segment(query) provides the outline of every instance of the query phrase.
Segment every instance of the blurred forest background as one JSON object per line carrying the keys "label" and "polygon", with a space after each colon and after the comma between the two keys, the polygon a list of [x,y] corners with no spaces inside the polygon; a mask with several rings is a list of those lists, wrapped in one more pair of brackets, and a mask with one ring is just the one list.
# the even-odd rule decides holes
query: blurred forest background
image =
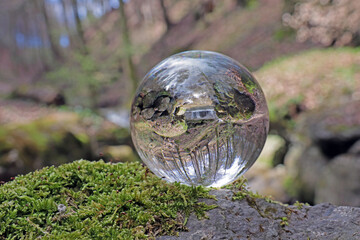
{"label": "blurred forest background", "polygon": [[263,88],[269,105],[271,124],[270,134],[261,157],[246,175],[253,189],[283,202],[305,201],[310,203],[329,202],[336,204],[360,206],[360,91],[360,2],[348,0],[191,0],[1,0],[0,5],[0,184],[19,174],[23,174],[48,165],[57,165],[82,158],[92,160],[103,158],[109,161],[138,161],[129,134],[128,111],[134,90],[146,72],[163,59],[178,52],[195,49],[217,51],[236,59],[252,71]]}

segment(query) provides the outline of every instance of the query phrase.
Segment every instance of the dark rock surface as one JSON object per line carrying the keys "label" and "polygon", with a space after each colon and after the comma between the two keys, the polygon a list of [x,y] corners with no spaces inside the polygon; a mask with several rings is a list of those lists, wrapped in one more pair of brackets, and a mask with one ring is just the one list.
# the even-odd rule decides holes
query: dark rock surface
{"label": "dark rock surface", "polygon": [[263,199],[255,199],[248,197],[242,200],[232,200],[233,194],[231,190],[215,190],[210,193],[216,196],[217,200],[205,200],[206,203],[219,205],[218,207],[208,212],[209,219],[199,220],[194,216],[190,216],[187,223],[188,232],[180,232],[179,237],[173,236],[165,236],[157,238],[162,240],[181,239],[195,240],[220,239],[294,239],[298,240],[315,239],[319,240],[324,239],[340,239],[344,240],[351,239],[360,239],[360,208],[336,206],[326,203],[313,206],[304,206],[300,207],[292,206],[287,206],[276,203],[270,203]]}
{"label": "dark rock surface", "polygon": [[298,193],[301,197],[301,201],[308,202],[314,202],[314,190],[317,185],[323,169],[328,163],[328,160],[316,146],[311,146],[305,149],[304,149],[300,157],[297,159],[295,167],[296,167],[296,175],[298,187],[300,188]]}
{"label": "dark rock surface", "polygon": [[349,153],[351,154],[360,155],[360,140],[359,140],[349,149]]}
{"label": "dark rock surface", "polygon": [[326,201],[340,205],[355,206],[360,206],[360,155],[350,154],[344,154],[337,157],[330,162],[325,168],[322,172],[320,176],[319,181],[315,189],[315,202],[322,202]]}
{"label": "dark rock surface", "polygon": [[360,164],[360,112],[355,110],[360,108],[360,101],[353,101],[312,111],[303,116],[303,120],[299,125],[297,140],[297,144],[293,144],[293,146],[298,145],[300,154],[286,163],[287,166],[292,173],[294,194],[300,201],[314,203],[328,202],[338,205],[346,205],[360,207]]}
{"label": "dark rock surface", "polygon": [[343,153],[346,153],[356,141],[360,139],[360,112],[355,110],[360,108],[360,101],[354,101],[334,107],[330,107],[322,111],[317,111],[312,114],[310,114],[306,125],[308,125],[310,138],[315,142],[322,151],[328,158],[332,158]]}

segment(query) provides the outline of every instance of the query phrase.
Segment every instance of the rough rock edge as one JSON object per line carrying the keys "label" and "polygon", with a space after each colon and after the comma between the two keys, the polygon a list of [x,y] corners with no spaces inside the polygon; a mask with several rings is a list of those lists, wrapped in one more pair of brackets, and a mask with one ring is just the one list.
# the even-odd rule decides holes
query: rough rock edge
{"label": "rough rock edge", "polygon": [[215,209],[208,211],[208,219],[203,220],[199,220],[194,216],[190,216],[186,226],[190,230],[187,232],[180,232],[178,237],[174,236],[163,236],[156,239],[160,240],[185,239],[189,240],[226,239],[295,239],[299,240],[314,239],[320,240],[339,239],[345,240],[350,239],[360,239],[360,208],[341,206],[335,206],[328,203],[324,203],[313,206],[300,205],[296,206],[288,206],[278,203],[270,203],[264,199],[248,198],[241,200],[232,200],[233,195],[232,191],[223,189],[224,190],[214,190],[209,193],[216,196],[217,200],[205,199],[205,203],[219,205]]}

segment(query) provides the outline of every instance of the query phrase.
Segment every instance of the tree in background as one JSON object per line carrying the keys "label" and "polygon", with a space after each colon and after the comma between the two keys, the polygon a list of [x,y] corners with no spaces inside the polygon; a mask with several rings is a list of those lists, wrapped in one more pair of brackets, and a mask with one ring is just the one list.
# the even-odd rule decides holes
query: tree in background
{"label": "tree in background", "polygon": [[[68,105],[81,105],[93,108],[108,106],[113,106],[117,104],[125,104],[124,99],[129,99],[131,92],[135,91],[138,83],[136,65],[142,57],[173,23],[168,14],[168,9],[182,1],[173,2],[161,0],[146,1],[138,0],[125,1],[95,0],[13,0],[0,2],[0,81],[9,83],[14,89],[26,83],[29,89],[36,84],[40,87],[45,85],[56,89],[65,94]],[[104,96],[108,95],[106,91],[114,89],[114,84],[120,89],[118,94],[114,90],[112,96],[104,100]],[[179,21],[186,11],[172,21]]]}
{"label": "tree in background", "polygon": [[125,53],[126,62],[127,70],[129,78],[132,83],[132,91],[134,92],[137,86],[138,81],[137,80],[135,67],[132,58],[132,52],[133,50],[130,38],[130,34],[127,23],[127,18],[125,12],[124,4],[122,0],[119,0],[119,6],[120,18],[122,34],[123,46]]}
{"label": "tree in background", "polygon": [[34,0],[35,4],[39,4],[40,5],[39,7],[43,16],[43,18],[46,28],[45,32],[46,32],[50,45],[51,51],[53,55],[56,60],[62,60],[62,56],[59,49],[55,39],[54,32],[50,22],[50,19],[47,12],[46,1],[42,0]]}
{"label": "tree in background", "polygon": [[352,45],[356,46],[360,45],[360,29],[359,25],[360,21],[360,1],[344,0],[340,1],[320,0],[309,1],[299,0],[294,6],[294,0],[288,0],[290,5],[296,7],[290,8],[290,12],[285,13],[283,16],[283,23],[297,31],[297,39],[302,42],[309,40],[319,43],[326,46],[339,46]]}
{"label": "tree in background", "polygon": [[68,5],[66,1],[67,0],[62,0],[60,1],[62,8],[64,22],[64,26],[65,30],[68,35],[69,39],[69,46],[71,46],[72,42],[72,35],[70,34],[71,32],[70,27],[69,20],[67,16],[69,15],[68,10]]}
{"label": "tree in background", "polygon": [[83,54],[87,54],[88,52],[88,48],[87,50],[86,44],[83,27],[83,25],[79,15],[78,2],[77,0],[71,0],[74,17],[76,25],[77,36],[78,36],[80,40],[81,46],[80,48]]}
{"label": "tree in background", "polygon": [[171,28],[172,24],[172,23],[168,15],[167,9],[165,5],[164,0],[159,0],[162,13],[164,20],[164,21],[166,25],[167,30],[169,30]]}

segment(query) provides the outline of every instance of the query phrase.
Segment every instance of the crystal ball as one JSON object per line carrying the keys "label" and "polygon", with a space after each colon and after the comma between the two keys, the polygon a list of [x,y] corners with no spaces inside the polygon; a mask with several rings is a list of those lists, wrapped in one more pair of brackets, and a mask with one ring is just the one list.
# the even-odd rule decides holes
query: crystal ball
{"label": "crystal ball", "polygon": [[211,187],[220,187],[232,182],[249,169],[258,157],[265,143],[269,126],[268,110],[265,98],[260,86],[252,74],[243,66],[233,59],[218,53],[206,51],[187,51],[172,56],[164,60],[154,67],[144,78],[137,90],[132,103],[130,121],[132,140],[142,160],[154,174],[170,182],[178,182],[188,185],[201,185]]}

